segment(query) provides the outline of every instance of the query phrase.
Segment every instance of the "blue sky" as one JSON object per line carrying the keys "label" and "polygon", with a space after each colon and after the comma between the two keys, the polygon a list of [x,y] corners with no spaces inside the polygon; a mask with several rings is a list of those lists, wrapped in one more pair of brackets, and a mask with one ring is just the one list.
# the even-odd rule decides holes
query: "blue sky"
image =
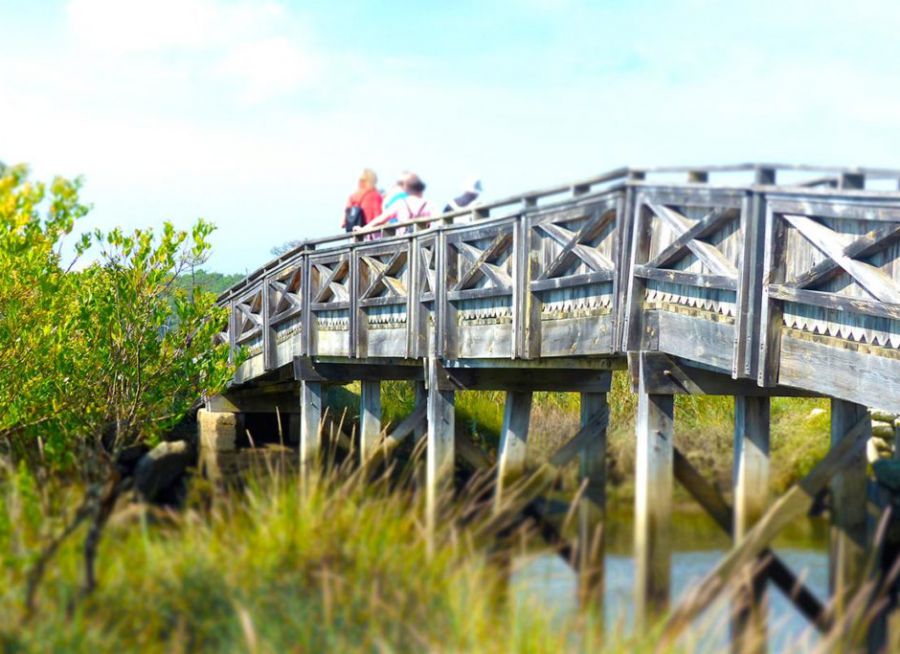
{"label": "blue sky", "polygon": [[185,227],[200,215],[218,224],[209,268],[225,272],[252,270],[269,258],[269,248],[285,240],[333,234],[360,167],[373,166],[385,182],[402,169],[416,169],[429,186],[426,194],[442,204],[470,174],[482,177],[487,198],[588,176],[615,166],[720,163],[752,160],[900,167],[900,3],[889,0],[778,2],[524,0],[520,2],[257,2],[198,0],[25,2],[0,0],[0,161],[29,163],[39,177],[84,175],[84,197],[95,206],[87,226],[147,226],[169,219]]}

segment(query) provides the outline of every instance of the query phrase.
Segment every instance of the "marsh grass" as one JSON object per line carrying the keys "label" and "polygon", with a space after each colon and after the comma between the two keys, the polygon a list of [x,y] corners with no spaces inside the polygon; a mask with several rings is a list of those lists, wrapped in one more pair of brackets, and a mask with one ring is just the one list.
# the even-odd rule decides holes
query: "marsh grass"
{"label": "marsh grass", "polygon": [[[38,598],[36,613],[28,620],[23,603],[24,580],[42,545],[63,526],[70,507],[76,504],[80,488],[51,483],[39,487],[26,469],[6,470],[0,482],[4,502],[0,512],[0,585],[0,650],[7,652],[56,651],[375,652],[533,652],[600,651],[599,631],[589,615],[566,617],[549,615],[539,602],[518,595],[513,602],[505,595],[508,568],[496,565],[497,547],[474,545],[479,519],[469,516],[467,528],[459,518],[473,504],[464,497],[453,503],[435,538],[435,554],[428,556],[420,496],[410,488],[394,488],[384,480],[365,484],[353,471],[339,470],[317,478],[302,493],[294,476],[269,468],[250,473],[241,488],[221,489],[195,478],[187,506],[178,512],[149,510],[130,503],[117,511],[103,538],[98,561],[99,586],[90,597],[81,597],[81,538],[68,539],[49,567]],[[622,641],[606,644],[607,651],[649,651],[649,643]],[[516,545],[535,555],[543,550],[523,531]]]}
{"label": "marsh grass", "polygon": [[[772,398],[771,409],[772,492],[782,492],[806,474],[828,452],[830,411],[827,400],[804,398]],[[733,460],[734,399],[727,396],[676,396],[676,444],[699,471],[715,482],[726,495],[730,494]],[[628,372],[614,372],[609,396],[610,416],[608,451],[608,476],[611,502],[629,502],[633,497],[635,395],[631,390]],[[546,460],[548,455],[578,431],[579,425],[579,395],[574,393],[537,392],[532,407],[528,451],[529,465],[535,467]],[[456,393],[456,430],[464,432],[488,451],[493,461],[501,430],[505,394],[500,391],[468,391]],[[401,382],[382,383],[383,419],[394,425],[413,409],[414,399],[411,385]],[[357,412],[358,386],[351,385],[333,390],[331,400],[354,421]],[[566,490],[571,491],[577,487],[577,461],[563,469],[562,479]],[[679,500],[688,499],[679,491]]]}

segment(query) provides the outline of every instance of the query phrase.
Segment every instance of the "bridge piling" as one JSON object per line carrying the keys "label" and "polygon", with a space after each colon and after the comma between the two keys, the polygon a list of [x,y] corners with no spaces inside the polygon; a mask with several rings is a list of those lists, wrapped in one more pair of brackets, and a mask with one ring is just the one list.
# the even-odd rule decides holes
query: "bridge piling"
{"label": "bridge piling", "polygon": [[379,381],[365,381],[361,381],[359,421],[360,429],[360,459],[363,464],[370,458],[381,437],[381,416],[382,412],[381,395],[381,385]]}
{"label": "bridge piling", "polygon": [[670,528],[673,486],[674,397],[670,394],[657,394],[649,392],[646,369],[642,365],[639,375],[636,422],[635,524],[635,625],[638,630],[649,628],[665,611],[669,604],[672,546]]}
{"label": "bridge piling", "polygon": [[506,393],[503,419],[501,430],[498,454],[497,477],[495,493],[495,507],[499,508],[502,504],[505,489],[525,473],[526,452],[533,393],[529,391],[510,391]]}
{"label": "bridge piling", "polygon": [[[865,581],[867,549],[867,465],[864,448],[860,448],[845,464],[841,471],[834,475],[829,486],[831,497],[831,525],[829,563],[829,590],[833,599],[835,620],[839,622],[846,616],[849,605]],[[836,448],[859,422],[866,422],[863,439],[871,439],[871,422],[867,408],[856,403],[839,400],[831,400],[831,445]]]}
{"label": "bridge piling", "polygon": [[300,384],[300,397],[301,415],[299,457],[302,483],[306,488],[319,456],[323,403],[323,387],[321,382],[302,380]]}
{"label": "bridge piling", "polygon": [[[770,401],[768,397],[760,397],[739,395],[734,397],[734,516],[733,537],[735,542],[740,542],[764,513],[768,504],[770,481]],[[759,559],[757,564],[747,571],[748,581],[737,594],[737,601],[732,612],[732,650],[736,653],[753,653],[760,654],[766,651],[767,637],[765,588],[768,580],[762,572],[764,562]]]}
{"label": "bridge piling", "polygon": [[443,372],[440,362],[433,357],[426,361],[427,407],[426,483],[426,526],[429,536],[429,543],[433,546],[433,537],[437,523],[440,502],[450,500],[445,496],[452,491],[453,467],[455,460],[454,446],[455,434],[455,391],[442,388]]}
{"label": "bridge piling", "polygon": [[580,423],[582,428],[597,423],[595,431],[579,455],[579,479],[585,487],[580,499],[578,509],[578,592],[580,605],[594,612],[599,623],[603,623],[603,601],[605,586],[606,478],[607,428],[609,420],[609,407],[606,393],[580,393]]}

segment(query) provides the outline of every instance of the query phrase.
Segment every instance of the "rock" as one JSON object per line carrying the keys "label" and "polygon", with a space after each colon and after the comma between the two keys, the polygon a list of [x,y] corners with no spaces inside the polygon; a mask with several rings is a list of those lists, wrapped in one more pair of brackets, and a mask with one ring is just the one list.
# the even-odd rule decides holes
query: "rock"
{"label": "rock", "polygon": [[812,419],[826,414],[826,410],[820,407],[816,407],[811,410],[808,417],[810,419]]}
{"label": "rock", "polygon": [[897,420],[897,414],[893,413],[880,409],[870,409],[869,411],[873,421],[880,421],[882,422],[893,423],[896,418]]}
{"label": "rock", "polygon": [[135,488],[140,496],[148,502],[169,503],[175,500],[186,470],[196,462],[196,452],[187,441],[172,441],[161,443],[143,456],[135,467]]}
{"label": "rock", "polygon": [[895,434],[895,429],[892,423],[880,421],[872,421],[872,432],[873,436],[888,440],[893,441]]}

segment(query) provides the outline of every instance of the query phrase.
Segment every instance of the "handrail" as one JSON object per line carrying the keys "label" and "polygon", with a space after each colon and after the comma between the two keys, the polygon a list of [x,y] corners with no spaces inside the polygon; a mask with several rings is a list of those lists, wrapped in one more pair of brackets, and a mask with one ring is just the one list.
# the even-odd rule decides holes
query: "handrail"
{"label": "handrail", "polygon": [[[683,166],[619,167],[595,176],[569,183],[532,190],[483,203],[477,203],[467,208],[415,220],[399,225],[380,226],[313,239],[307,239],[291,250],[267,262],[218,295],[218,302],[225,302],[267,274],[287,266],[301,254],[329,245],[343,242],[350,247],[366,242],[366,236],[373,234],[402,235],[396,233],[401,229],[413,233],[454,224],[458,219],[469,218],[483,221],[495,210],[512,207],[517,210],[509,214],[542,208],[538,201],[567,194],[565,200],[589,196],[597,186],[608,185],[600,190],[608,190],[617,184],[636,187],[659,185],[707,185],[713,188],[778,188],[779,192],[789,192],[793,189],[805,193],[833,194],[838,187],[842,197],[896,197],[900,191],[900,169],[858,166],[849,167],[797,164],[745,162],[734,164]],[[710,174],[745,172],[756,172],[756,179],[746,184],[710,184],[708,178]],[[778,172],[803,172],[824,174],[813,179],[777,184]],[[897,180],[898,190],[892,191],[861,188],[866,179]],[[648,175],[683,174],[689,176],[686,182],[662,182],[648,179]]]}

